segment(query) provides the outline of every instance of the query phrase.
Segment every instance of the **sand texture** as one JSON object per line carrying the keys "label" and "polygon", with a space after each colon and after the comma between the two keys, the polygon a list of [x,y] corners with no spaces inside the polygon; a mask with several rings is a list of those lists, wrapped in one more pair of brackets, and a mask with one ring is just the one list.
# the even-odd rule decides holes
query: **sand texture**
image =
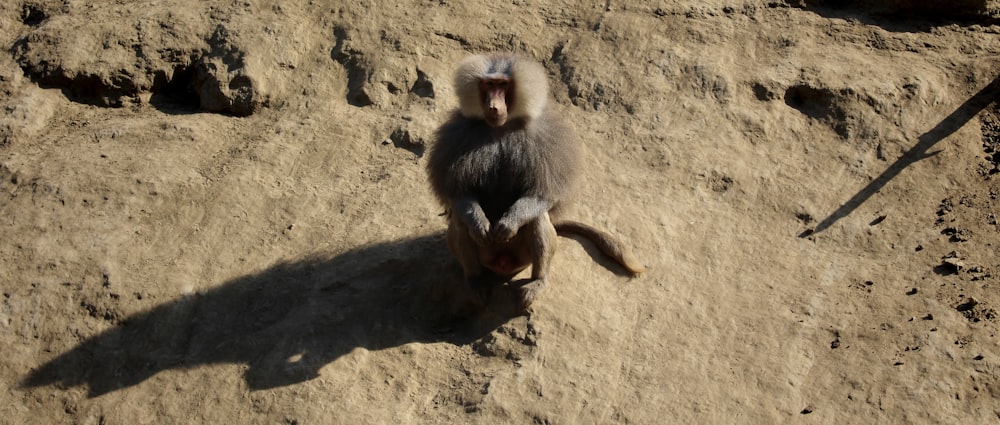
{"label": "sand texture", "polygon": [[[1000,418],[1000,2],[749,0],[608,1],[306,0],[4,0],[0,10],[0,424],[696,424],[839,423],[988,424]],[[584,239],[560,237],[548,284],[528,313],[517,310],[509,287],[498,286],[486,307],[461,320],[448,315],[448,302],[462,282],[458,265],[446,248],[441,208],[430,192],[424,167],[435,130],[458,104],[451,82],[454,65],[469,53],[511,49],[538,60],[549,75],[553,97],[587,149],[585,177],[572,218],[601,227],[626,240],[649,271],[631,279]]]}

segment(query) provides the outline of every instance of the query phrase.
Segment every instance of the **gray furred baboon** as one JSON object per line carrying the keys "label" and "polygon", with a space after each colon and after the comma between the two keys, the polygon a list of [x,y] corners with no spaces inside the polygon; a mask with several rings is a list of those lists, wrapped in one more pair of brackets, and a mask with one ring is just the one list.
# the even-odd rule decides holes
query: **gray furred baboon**
{"label": "gray furred baboon", "polygon": [[470,55],[457,68],[454,83],[461,107],[438,130],[437,139],[430,152],[427,170],[433,191],[446,210],[449,222],[447,234],[448,246],[461,263],[467,283],[471,283],[488,271],[509,279],[531,265],[531,280],[518,289],[522,307],[529,306],[543,287],[554,249],[557,230],[585,236],[634,276],[645,269],[620,242],[605,232],[582,223],[558,220],[558,216],[575,194],[583,164],[583,150],[574,132],[548,102],[549,93],[546,73],[540,64],[516,54]]}

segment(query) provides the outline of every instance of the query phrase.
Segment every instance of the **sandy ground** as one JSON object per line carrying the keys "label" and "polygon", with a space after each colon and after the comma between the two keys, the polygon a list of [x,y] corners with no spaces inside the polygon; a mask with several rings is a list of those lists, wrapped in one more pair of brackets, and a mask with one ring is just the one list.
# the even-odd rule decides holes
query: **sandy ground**
{"label": "sandy ground", "polygon": [[[14,424],[625,423],[995,423],[1000,417],[1000,344],[997,337],[1000,273],[1000,28],[996,2],[854,1],[834,8],[821,1],[558,1],[377,1],[13,0],[0,4],[0,172],[0,422]],[[540,60],[551,77],[553,94],[589,151],[585,185],[573,217],[608,229],[629,242],[650,271],[635,280],[623,276],[585,241],[561,237],[549,284],[528,315],[519,313],[501,287],[485,309],[464,320],[451,319],[442,308],[460,272],[443,244],[444,225],[423,170],[434,129],[457,104],[450,83],[453,65],[470,51],[515,50]]]}

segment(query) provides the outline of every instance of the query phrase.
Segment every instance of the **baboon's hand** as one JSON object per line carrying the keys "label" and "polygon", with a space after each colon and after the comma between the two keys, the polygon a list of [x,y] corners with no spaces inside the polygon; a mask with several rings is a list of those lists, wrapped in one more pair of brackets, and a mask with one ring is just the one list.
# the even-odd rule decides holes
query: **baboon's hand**
{"label": "baboon's hand", "polygon": [[542,215],[547,213],[553,207],[553,202],[540,197],[532,196],[525,196],[516,200],[497,222],[493,224],[493,228],[491,234],[491,240],[498,242],[507,242],[515,236],[523,225],[537,219]]}
{"label": "baboon's hand", "polygon": [[484,221],[485,222],[474,224],[469,226],[469,232],[470,236],[475,243],[480,246],[487,246],[490,241],[490,228],[489,223]]}
{"label": "baboon's hand", "polygon": [[504,220],[499,220],[490,232],[490,240],[494,242],[506,242],[513,238],[517,233],[518,229],[512,226]]}
{"label": "baboon's hand", "polygon": [[469,234],[473,241],[480,246],[484,246],[488,244],[488,236],[490,232],[490,223],[480,205],[474,198],[468,197],[463,197],[455,200],[452,207],[453,211],[459,215],[468,227]]}

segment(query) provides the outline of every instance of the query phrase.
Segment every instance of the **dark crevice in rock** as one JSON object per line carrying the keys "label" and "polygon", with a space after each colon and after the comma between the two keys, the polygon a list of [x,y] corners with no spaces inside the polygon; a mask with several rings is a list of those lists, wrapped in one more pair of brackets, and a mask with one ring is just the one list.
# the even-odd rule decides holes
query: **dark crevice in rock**
{"label": "dark crevice in rock", "polygon": [[417,79],[409,91],[420,97],[429,98],[434,98],[435,96],[433,85],[428,76],[428,75],[419,69],[417,69]]}
{"label": "dark crevice in rock", "polygon": [[48,13],[40,6],[33,4],[25,4],[22,9],[21,20],[23,24],[31,27],[35,27],[41,24],[49,18]]}
{"label": "dark crevice in rock", "polygon": [[338,26],[334,30],[336,43],[331,53],[332,59],[341,64],[348,73],[348,87],[347,100],[350,105],[361,107],[372,105],[374,102],[371,95],[367,91],[367,86],[372,74],[370,67],[366,62],[362,52],[355,50],[348,46],[350,39],[346,29]]}
{"label": "dark crevice in rock", "polygon": [[172,51],[164,53],[168,57],[150,58],[144,57],[142,46],[135,46],[136,61],[130,68],[108,72],[84,65],[76,69],[65,69],[56,56],[43,52],[64,41],[60,38],[30,33],[16,42],[12,49],[13,55],[27,77],[40,87],[59,89],[69,99],[75,102],[105,107],[121,107],[130,102],[138,102],[141,93],[151,93],[150,104],[164,111],[190,113],[196,110],[247,117],[268,104],[246,69],[243,52],[232,44],[228,31],[220,25],[207,41],[209,48],[201,51]]}
{"label": "dark crevice in rock", "polygon": [[845,109],[841,104],[839,97],[851,93],[838,93],[826,88],[818,88],[803,84],[788,87],[784,95],[784,100],[787,105],[812,118],[832,124],[835,132],[842,137],[847,138],[849,134],[845,121],[848,115]]}

